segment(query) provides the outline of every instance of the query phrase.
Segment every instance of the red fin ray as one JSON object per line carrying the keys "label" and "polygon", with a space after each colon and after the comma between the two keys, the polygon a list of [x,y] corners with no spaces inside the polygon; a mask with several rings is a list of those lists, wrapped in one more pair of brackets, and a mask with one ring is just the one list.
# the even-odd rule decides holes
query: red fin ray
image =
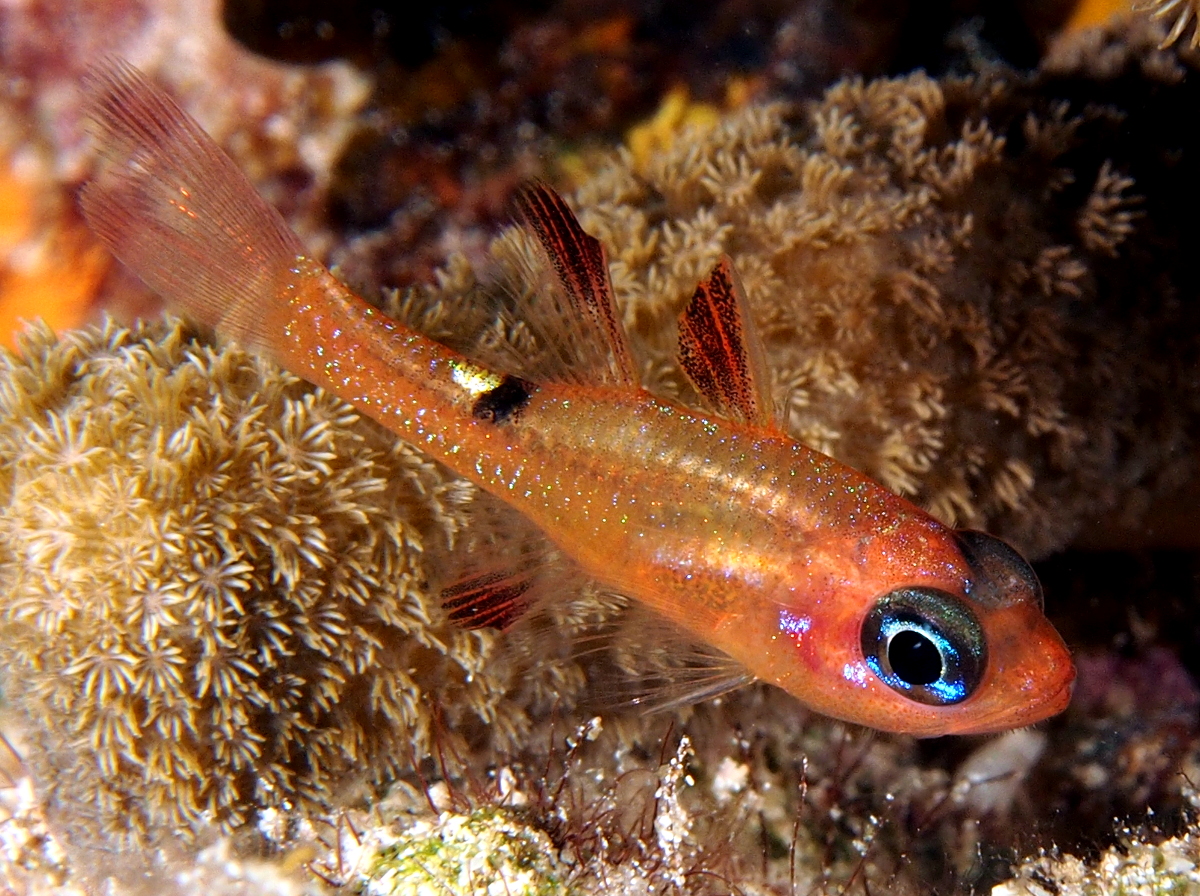
{"label": "red fin ray", "polygon": [[263,312],[279,291],[280,282],[305,249],[280,215],[263,200],[236,165],[174,100],[126,62],[109,58],[86,75],[87,109],[102,161],[98,174],[81,192],[81,204],[87,222],[111,251],[172,307],[251,348],[269,349]]}
{"label": "red fin ray", "polygon": [[775,426],[773,403],[767,391],[769,379],[760,342],[747,309],[744,292],[730,259],[724,256],[704,280],[700,282],[679,320],[679,362],[687,377],[699,392],[724,416],[766,428]]}
{"label": "red fin ray", "polygon": [[440,583],[441,605],[452,622],[465,629],[509,629],[534,608],[543,606],[562,592],[565,576],[577,574],[575,569],[541,531],[520,514],[485,492],[476,492],[468,509],[470,519],[463,536],[440,562],[448,577]]}
{"label": "red fin ray", "polygon": [[564,295],[558,302],[552,297],[536,297],[537,305],[522,321],[541,331],[550,351],[554,354],[548,376],[558,380],[594,385],[599,382],[611,385],[637,386],[638,379],[623,327],[615,304],[604,248],[600,241],[586,233],[565,201],[551,187],[539,182],[532,182],[523,188],[517,198],[518,219],[543,249]]}
{"label": "red fin ray", "polygon": [[451,621],[465,629],[496,628],[502,630],[508,628],[527,611],[530,605],[531,574],[529,570],[517,570],[509,573],[497,572],[485,574],[456,584],[442,591],[442,605]]}

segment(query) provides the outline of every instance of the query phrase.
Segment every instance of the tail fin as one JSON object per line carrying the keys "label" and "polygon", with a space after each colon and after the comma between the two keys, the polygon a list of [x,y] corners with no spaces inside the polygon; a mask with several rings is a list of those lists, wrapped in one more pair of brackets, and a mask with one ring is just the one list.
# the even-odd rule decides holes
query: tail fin
{"label": "tail fin", "polygon": [[125,61],[108,59],[86,76],[87,109],[103,162],[97,175],[82,191],[81,204],[86,221],[110,250],[173,308],[250,348],[268,349],[264,306],[269,307],[304,248],[280,215],[261,198],[235,164],[171,98]]}

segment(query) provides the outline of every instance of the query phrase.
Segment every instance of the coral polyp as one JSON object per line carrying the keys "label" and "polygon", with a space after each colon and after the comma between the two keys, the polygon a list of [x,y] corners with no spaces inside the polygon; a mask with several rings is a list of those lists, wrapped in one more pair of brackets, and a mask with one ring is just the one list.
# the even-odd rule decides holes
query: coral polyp
{"label": "coral polyp", "polygon": [[[59,342],[44,329],[27,336],[22,355],[0,359],[0,649],[10,701],[32,721],[29,760],[53,814],[57,805],[77,828],[83,806],[101,840],[133,840],[152,830],[189,830],[209,821],[231,829],[265,808],[327,806],[332,790],[349,779],[377,781],[431,753],[438,713],[451,751],[493,714],[493,703],[508,689],[510,671],[487,669],[493,637],[439,626],[425,600],[429,553],[459,529],[470,491],[402,443],[364,423],[341,402],[237,349],[217,350],[195,341],[177,323],[126,329],[114,325],[74,333]],[[498,738],[521,729],[519,710],[496,729]]]}
{"label": "coral polyp", "polygon": [[1194,0],[1145,0],[1134,7],[1166,23],[1169,29],[1160,46],[1167,47],[1185,38],[1189,47],[1193,49],[1200,48],[1200,5]]}

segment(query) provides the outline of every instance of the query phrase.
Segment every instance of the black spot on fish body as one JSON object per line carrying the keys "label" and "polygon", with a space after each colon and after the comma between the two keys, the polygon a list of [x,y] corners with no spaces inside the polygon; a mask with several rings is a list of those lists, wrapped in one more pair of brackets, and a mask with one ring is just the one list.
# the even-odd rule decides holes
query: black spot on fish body
{"label": "black spot on fish body", "polygon": [[506,375],[496,387],[479,395],[472,408],[472,416],[476,419],[499,423],[508,421],[527,405],[536,386],[518,377]]}

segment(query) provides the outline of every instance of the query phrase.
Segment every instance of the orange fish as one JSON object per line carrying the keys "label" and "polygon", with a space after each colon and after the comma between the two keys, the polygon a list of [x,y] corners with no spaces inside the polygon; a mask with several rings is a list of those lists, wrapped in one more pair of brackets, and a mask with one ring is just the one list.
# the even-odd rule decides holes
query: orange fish
{"label": "orange fish", "polygon": [[[755,678],[779,686],[818,712],[876,728],[924,736],[992,731],[1027,725],[1061,711],[1069,701],[1075,673],[1067,647],[1042,613],[1040,587],[1032,568],[1008,545],[981,532],[952,530],[864,475],[789,438],[773,418],[762,361],[736,274],[727,258],[700,284],[680,320],[679,361],[713,412],[692,410],[642,390],[617,314],[602,244],[584,232],[562,198],[542,184],[528,186],[518,201],[522,222],[542,247],[558,282],[536,298],[571,336],[531,369],[490,369],[405,327],[356,297],[316,261],[225,155],[173,101],[126,64],[110,61],[89,78],[90,109],[105,165],[81,195],[86,219],[112,252],[176,309],[331,392],[529,518],[587,575],[636,600],[722,655],[721,671],[702,693]],[[450,588],[445,596],[450,617],[465,625],[506,627],[528,606],[520,577],[494,573]]]}

